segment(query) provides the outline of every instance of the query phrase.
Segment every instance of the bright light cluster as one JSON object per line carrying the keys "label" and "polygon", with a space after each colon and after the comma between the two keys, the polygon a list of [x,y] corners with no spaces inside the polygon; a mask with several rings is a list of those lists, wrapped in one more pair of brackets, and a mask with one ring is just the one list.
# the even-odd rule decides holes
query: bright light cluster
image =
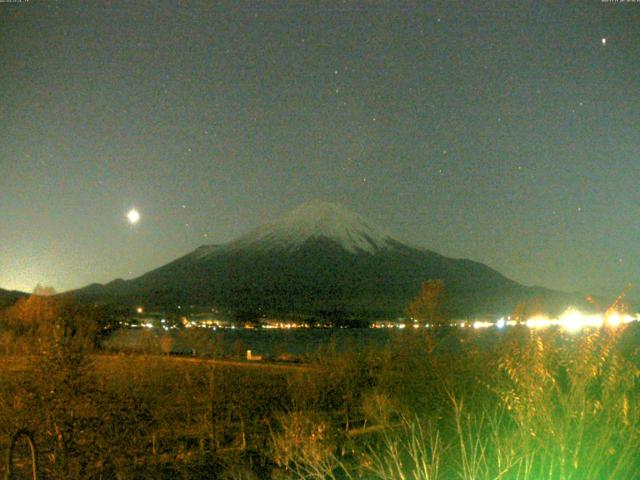
{"label": "bright light cluster", "polygon": [[509,319],[501,318],[494,323],[485,321],[477,321],[473,323],[473,327],[477,329],[490,327],[494,326],[501,329],[507,326],[511,326],[523,324],[529,328],[536,329],[540,329],[553,326],[557,326],[568,332],[575,332],[585,328],[614,327],[636,321],[640,321],[640,315],[633,316],[629,314],[615,311],[610,311],[603,314],[587,314],[573,308],[569,308],[561,315],[557,318],[551,318],[545,315],[537,315],[530,318],[523,322],[518,322]]}
{"label": "bright light cluster", "polygon": [[[493,323],[486,321],[477,321],[473,323],[473,328],[477,329],[481,328],[485,328],[489,327],[493,325]],[[497,327],[497,323],[496,321],[496,325]]]}
{"label": "bright light cluster", "polygon": [[[543,314],[533,316],[523,321],[518,321],[505,316],[495,321],[482,320],[470,321],[456,321],[447,325],[451,327],[482,329],[493,327],[500,329],[521,325],[534,329],[541,329],[554,326],[569,332],[576,332],[586,328],[614,327],[640,320],[640,314],[633,316],[629,314],[615,311],[609,311],[603,314],[593,313],[584,313],[574,308],[568,308],[563,314],[556,318],[552,318]],[[409,325],[391,321],[384,322],[374,322],[370,328],[386,328],[403,329]],[[422,328],[433,328],[434,326],[427,324],[419,324],[415,319],[413,324],[408,324],[415,329]]]}

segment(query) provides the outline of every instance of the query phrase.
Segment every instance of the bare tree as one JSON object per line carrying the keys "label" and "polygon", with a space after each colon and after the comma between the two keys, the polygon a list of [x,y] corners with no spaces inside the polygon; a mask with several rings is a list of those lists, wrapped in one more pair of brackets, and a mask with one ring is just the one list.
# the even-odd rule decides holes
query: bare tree
{"label": "bare tree", "polygon": [[405,314],[410,318],[427,322],[432,325],[436,325],[443,322],[444,318],[441,311],[444,298],[445,287],[443,281],[439,279],[429,279],[422,283],[419,294],[409,303],[405,310]]}
{"label": "bare tree", "polygon": [[4,326],[19,335],[26,335],[31,337],[35,337],[40,333],[42,329],[48,329],[52,319],[54,318],[58,309],[60,301],[54,298],[55,291],[50,287],[43,287],[39,285],[35,289],[32,295],[20,299],[12,306],[6,309],[3,313],[3,320]]}

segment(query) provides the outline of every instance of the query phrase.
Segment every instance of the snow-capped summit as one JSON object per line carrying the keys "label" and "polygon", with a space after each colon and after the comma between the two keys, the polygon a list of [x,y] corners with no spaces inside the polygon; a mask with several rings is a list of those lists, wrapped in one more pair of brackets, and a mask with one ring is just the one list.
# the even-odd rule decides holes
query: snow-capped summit
{"label": "snow-capped summit", "polygon": [[[301,205],[276,221],[259,227],[225,246],[227,250],[251,249],[270,250],[294,250],[310,240],[324,239],[334,242],[350,253],[366,252],[371,253],[381,250],[390,248],[398,241],[379,228],[371,224],[355,213],[337,204],[323,201],[313,201]],[[220,250],[202,250],[202,257]]]}

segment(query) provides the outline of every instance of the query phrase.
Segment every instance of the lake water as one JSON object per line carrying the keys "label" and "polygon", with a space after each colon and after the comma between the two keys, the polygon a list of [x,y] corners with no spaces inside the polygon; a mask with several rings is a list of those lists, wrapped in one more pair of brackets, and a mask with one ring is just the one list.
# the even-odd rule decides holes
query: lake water
{"label": "lake water", "polygon": [[[322,329],[221,329],[215,330],[194,328],[166,334],[158,330],[132,329],[118,331],[107,343],[107,347],[119,350],[160,351],[163,337],[170,336],[172,353],[180,354],[201,353],[214,356],[237,357],[246,356],[246,350],[252,350],[253,354],[274,358],[286,353],[298,357],[311,355],[321,351],[345,352],[362,350],[363,348],[382,349],[391,342],[401,345],[403,341],[424,335],[426,330],[406,329],[375,329],[371,328],[353,329],[332,328]],[[442,328],[437,331],[438,342],[441,347],[451,351],[460,348],[461,332],[457,329]],[[488,347],[502,332],[491,331],[473,333],[473,337]]]}
{"label": "lake water", "polygon": [[[216,330],[192,329],[169,334],[173,341],[172,349],[173,353],[190,354],[194,349],[225,356],[242,356],[250,349],[254,354],[275,357],[285,353],[297,356],[305,356],[324,349],[334,349],[338,352],[358,350],[364,347],[383,348],[398,332],[379,329],[329,329],[220,329]],[[160,348],[161,338],[165,336],[155,331],[137,329],[118,331],[106,344],[111,348],[129,350],[142,350],[156,347]]]}
{"label": "lake water", "polygon": [[[111,349],[156,352],[162,351],[162,337],[170,338],[171,351],[176,354],[202,354],[219,357],[244,357],[247,350],[252,350],[253,354],[273,358],[285,354],[301,357],[324,351],[346,352],[362,350],[363,348],[382,349],[392,341],[396,348],[402,348],[403,342],[425,335],[426,330],[409,328],[403,330],[395,329],[241,329],[222,329],[214,330],[194,328],[166,334],[158,330],[132,329],[118,331],[106,342],[106,346]],[[503,329],[489,328],[481,330],[452,328],[443,328],[433,331],[437,339],[438,348],[451,352],[472,346],[490,349],[506,335],[514,330],[507,328]],[[627,326],[622,343],[624,350],[632,351],[640,342],[640,325],[636,323]],[[511,327],[522,334],[518,336],[523,339],[528,337],[529,330],[524,327]],[[559,339],[574,339],[580,333],[568,334],[560,331]]]}

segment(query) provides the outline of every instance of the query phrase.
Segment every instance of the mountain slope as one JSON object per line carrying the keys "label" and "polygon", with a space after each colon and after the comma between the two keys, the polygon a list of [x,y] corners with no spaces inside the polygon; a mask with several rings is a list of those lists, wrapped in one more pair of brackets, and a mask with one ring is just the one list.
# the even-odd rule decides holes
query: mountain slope
{"label": "mountain slope", "polygon": [[518,301],[539,298],[550,307],[559,307],[568,300],[566,295],[540,288],[524,287],[485,265],[468,260],[448,258],[431,251],[406,245],[355,214],[336,205],[324,202],[314,202],[301,206],[277,221],[261,227],[227,244],[201,247],[189,254],[133,280],[112,282],[104,286],[92,285],[76,292],[79,298],[131,304],[140,303],[170,308],[180,304],[221,307],[235,312],[242,311],[283,314],[321,315],[370,318],[400,315],[406,305],[417,293],[422,282],[428,279],[440,279],[444,281],[447,297],[445,308],[449,314],[455,316],[485,313],[508,314]]}

